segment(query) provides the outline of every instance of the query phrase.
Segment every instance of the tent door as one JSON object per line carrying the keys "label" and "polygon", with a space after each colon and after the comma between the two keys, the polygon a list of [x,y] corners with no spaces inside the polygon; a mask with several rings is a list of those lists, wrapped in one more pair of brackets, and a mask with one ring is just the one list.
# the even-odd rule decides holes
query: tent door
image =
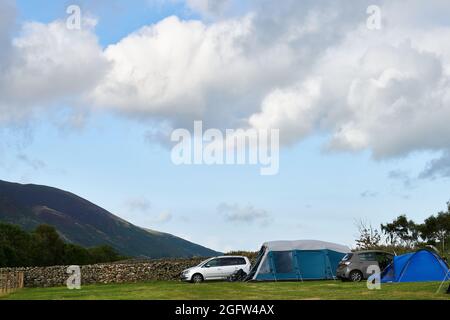
{"label": "tent door", "polygon": [[306,280],[323,279],[327,279],[327,264],[327,257],[324,251],[316,250],[309,250],[307,251],[296,251],[296,257],[297,263],[301,277],[302,279]]}
{"label": "tent door", "polygon": [[295,280],[299,279],[297,268],[294,258],[294,251],[272,251],[271,254],[273,265],[274,275],[276,279],[274,280]]}

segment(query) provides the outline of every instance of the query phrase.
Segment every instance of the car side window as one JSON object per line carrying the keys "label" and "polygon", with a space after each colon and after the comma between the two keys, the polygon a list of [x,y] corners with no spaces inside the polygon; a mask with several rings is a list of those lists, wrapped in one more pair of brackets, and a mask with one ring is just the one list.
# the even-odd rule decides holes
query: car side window
{"label": "car side window", "polygon": [[230,266],[235,265],[235,259],[233,258],[223,258],[220,260],[224,260],[223,261],[222,265],[225,266]]}
{"label": "car side window", "polygon": [[377,261],[377,259],[375,253],[362,253],[358,254],[358,256],[361,262],[362,261]]}
{"label": "car side window", "polygon": [[246,263],[245,259],[243,258],[217,258],[212,260],[211,260],[204,265],[204,267],[211,267],[228,266],[241,265],[245,265]]}
{"label": "car side window", "polygon": [[220,265],[220,261],[219,260],[221,259],[214,259],[212,260],[211,260],[204,265],[204,267],[216,267]]}
{"label": "car side window", "polygon": [[230,265],[245,265],[246,263],[245,259],[243,258],[231,258],[230,261],[231,259]]}

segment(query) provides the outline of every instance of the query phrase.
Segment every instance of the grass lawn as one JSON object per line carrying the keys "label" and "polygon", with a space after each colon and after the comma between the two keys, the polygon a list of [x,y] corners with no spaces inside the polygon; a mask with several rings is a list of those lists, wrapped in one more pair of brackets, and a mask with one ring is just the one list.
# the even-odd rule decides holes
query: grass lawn
{"label": "grass lawn", "polygon": [[132,284],[90,285],[82,286],[81,290],[69,290],[65,287],[45,288],[26,288],[2,297],[0,299],[36,299],[41,300],[64,299],[69,300],[80,299],[85,300],[108,299],[168,300],[172,299],[191,300],[234,300],[257,299],[261,300],[270,299],[276,300],[325,299],[346,299],[361,300],[372,299],[376,300],[391,299],[401,300],[408,299],[439,299],[450,300],[450,295],[443,293],[436,293],[440,283],[416,283],[382,284],[382,290],[368,290],[365,283],[343,283],[339,281],[286,282],[256,283],[232,283],[222,282],[206,283],[195,285],[187,283],[158,281]]}

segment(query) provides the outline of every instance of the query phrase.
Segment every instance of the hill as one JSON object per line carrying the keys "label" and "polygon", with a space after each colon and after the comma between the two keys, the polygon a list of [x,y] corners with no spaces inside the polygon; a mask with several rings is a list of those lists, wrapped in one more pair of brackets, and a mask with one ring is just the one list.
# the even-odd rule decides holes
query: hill
{"label": "hill", "polygon": [[110,245],[122,254],[126,256],[155,258],[170,257],[215,256],[218,252],[169,234],[146,230],[130,223],[116,216],[104,209],[72,193],[51,187],[31,184],[22,184],[0,181],[0,221],[16,224],[27,230],[31,230],[41,224],[48,224],[54,226],[65,241],[88,247],[102,245]]}

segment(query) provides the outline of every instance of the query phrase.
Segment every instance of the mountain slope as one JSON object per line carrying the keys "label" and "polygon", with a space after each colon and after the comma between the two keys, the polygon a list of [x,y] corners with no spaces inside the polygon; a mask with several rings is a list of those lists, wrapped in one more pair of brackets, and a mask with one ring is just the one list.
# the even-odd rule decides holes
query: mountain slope
{"label": "mountain slope", "polygon": [[27,230],[31,230],[40,224],[52,224],[66,241],[78,244],[87,247],[105,244],[110,245],[124,255],[156,258],[169,257],[214,256],[217,252],[169,234],[150,231],[142,229],[116,216],[96,205],[74,194],[55,188],[31,184],[25,185],[7,182],[0,180],[0,221],[16,224],[21,226]]}

